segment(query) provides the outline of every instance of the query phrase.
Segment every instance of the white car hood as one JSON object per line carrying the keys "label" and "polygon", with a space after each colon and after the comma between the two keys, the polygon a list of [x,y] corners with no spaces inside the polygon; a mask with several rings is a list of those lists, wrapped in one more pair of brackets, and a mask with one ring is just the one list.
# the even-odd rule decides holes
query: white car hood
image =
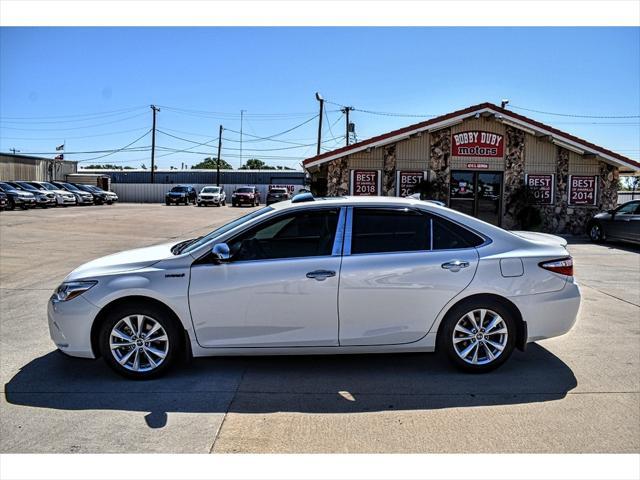
{"label": "white car hood", "polygon": [[524,231],[512,231],[510,232],[522,238],[541,244],[566,247],[567,243],[567,240],[561,237],[544,233]]}
{"label": "white car hood", "polygon": [[135,270],[147,267],[162,260],[174,256],[171,252],[171,248],[176,242],[136,249],[121,252],[96,259],[82,265],[71,272],[65,279],[65,281],[71,281],[90,278],[95,276]]}

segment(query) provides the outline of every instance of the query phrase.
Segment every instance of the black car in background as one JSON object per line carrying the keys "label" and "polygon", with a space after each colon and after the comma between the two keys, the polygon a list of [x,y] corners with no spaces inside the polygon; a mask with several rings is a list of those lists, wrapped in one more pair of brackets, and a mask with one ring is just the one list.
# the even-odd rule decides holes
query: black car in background
{"label": "black car in background", "polygon": [[4,192],[0,191],[0,211],[5,209],[6,207],[7,209],[8,201],[8,196]]}
{"label": "black car in background", "polygon": [[65,182],[53,181],[49,183],[51,183],[57,187],[70,192],[76,196],[77,204],[80,205],[91,205],[94,203],[94,199],[93,195],[89,192],[82,190],[72,184]]}
{"label": "black car in background", "polygon": [[285,187],[273,187],[268,191],[266,199],[266,206],[276,202],[288,200],[290,199],[289,190]]}
{"label": "black car in background", "polygon": [[190,203],[196,204],[197,200],[197,193],[194,187],[190,185],[178,185],[173,187],[170,191],[166,193],[165,198],[165,204],[167,205],[184,203],[186,206]]}
{"label": "black car in background", "polygon": [[18,190],[25,192],[30,193],[34,196],[35,200],[35,206],[39,206],[45,208],[52,206],[56,206],[57,202],[54,194],[50,192],[44,192],[23,181],[8,181],[4,182],[11,186]]}
{"label": "black car in background", "polygon": [[83,191],[91,194],[93,198],[94,205],[102,205],[106,203],[111,203],[109,197],[106,192],[94,190],[90,185],[79,184],[73,183],[72,185]]}
{"label": "black car in background", "polygon": [[0,190],[7,195],[7,209],[12,210],[18,207],[25,209],[35,207],[36,203],[35,196],[32,194],[16,188],[5,182],[0,182]]}
{"label": "black car in background", "polygon": [[92,191],[106,195],[106,202],[109,206],[110,205],[118,201],[119,198],[118,198],[117,194],[111,191],[102,189],[102,188],[92,185],[86,185],[85,183],[85,187],[87,187]]}
{"label": "black car in background", "polygon": [[592,241],[596,242],[600,242],[608,240],[614,240],[640,243],[640,200],[632,200],[621,205],[614,209],[596,214],[592,220],[587,224],[587,233]]}

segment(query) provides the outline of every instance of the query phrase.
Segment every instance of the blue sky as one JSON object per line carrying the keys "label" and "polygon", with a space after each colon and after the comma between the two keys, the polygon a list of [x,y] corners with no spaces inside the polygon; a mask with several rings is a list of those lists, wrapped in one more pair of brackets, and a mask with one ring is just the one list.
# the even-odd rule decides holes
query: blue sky
{"label": "blue sky", "polygon": [[[485,101],[497,102],[508,97],[515,110],[638,160],[640,153],[640,28],[139,28],[0,28],[0,151],[15,148],[24,152],[51,152],[65,140],[68,153],[119,149],[144,134],[151,126],[150,104],[159,104],[157,145],[163,149],[192,149],[188,152],[156,151],[159,168],[197,163],[209,152],[215,156],[217,142],[201,146],[166,135],[166,133],[194,142],[207,142],[217,137],[218,124],[235,131],[240,130],[240,109],[246,110],[243,132],[260,137],[272,135],[304,122],[318,112],[314,93],[319,90],[326,99],[365,110],[417,114],[440,114]],[[253,137],[244,137],[243,158],[259,157],[271,164],[297,166],[300,159],[315,154],[315,146],[297,146],[315,143],[317,120],[276,138],[290,143],[258,141]],[[377,115],[356,111],[351,114],[359,140],[421,120],[413,117]],[[149,161],[150,135],[132,145],[142,150],[121,152],[88,163],[119,163],[136,167]],[[337,106],[329,104],[324,130],[325,148],[343,145],[344,123]],[[236,167],[240,164],[238,134],[227,130],[223,136],[223,157]],[[554,116],[517,110],[515,106],[550,112],[603,116],[635,115],[633,119],[591,119]],[[67,159],[86,160],[103,154],[67,154]]]}

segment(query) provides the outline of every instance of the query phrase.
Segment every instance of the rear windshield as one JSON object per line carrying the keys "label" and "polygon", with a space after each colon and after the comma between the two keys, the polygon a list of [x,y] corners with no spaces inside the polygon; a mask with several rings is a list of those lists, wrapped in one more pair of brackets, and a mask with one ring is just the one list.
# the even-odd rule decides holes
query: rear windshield
{"label": "rear windshield", "polygon": [[184,192],[188,191],[188,187],[178,186],[177,187],[173,187],[171,190],[171,192]]}
{"label": "rear windshield", "polygon": [[239,188],[235,191],[238,193],[254,193],[254,189],[253,188],[243,187],[244,188]]}
{"label": "rear windshield", "polygon": [[271,188],[271,193],[286,193],[289,191],[285,188],[273,188],[272,190]]}

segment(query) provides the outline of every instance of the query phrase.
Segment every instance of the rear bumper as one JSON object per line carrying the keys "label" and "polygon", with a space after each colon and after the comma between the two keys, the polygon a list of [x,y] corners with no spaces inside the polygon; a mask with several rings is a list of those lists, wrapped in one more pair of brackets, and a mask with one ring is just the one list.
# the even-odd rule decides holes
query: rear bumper
{"label": "rear bumper", "polygon": [[560,336],[570,331],[575,324],[578,316],[581,304],[581,294],[579,286],[575,281],[567,281],[563,289],[553,292],[509,298],[519,309],[527,327],[527,342],[530,342]]}

